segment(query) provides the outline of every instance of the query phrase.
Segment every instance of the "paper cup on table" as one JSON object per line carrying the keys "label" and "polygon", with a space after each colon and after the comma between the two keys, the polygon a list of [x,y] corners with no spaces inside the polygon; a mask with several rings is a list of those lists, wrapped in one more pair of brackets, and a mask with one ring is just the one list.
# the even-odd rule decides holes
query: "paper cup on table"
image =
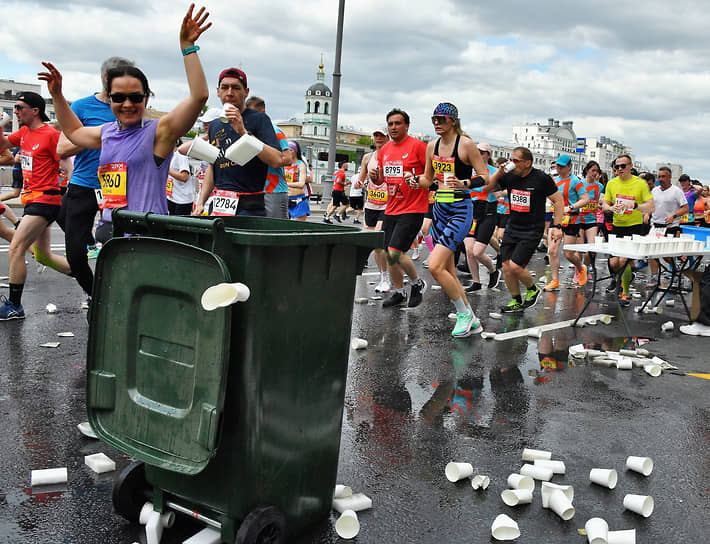
{"label": "paper cup on table", "polygon": [[626,509],[636,513],[644,517],[648,517],[652,514],[654,507],[654,501],[652,497],[632,494],[626,494],[623,500],[623,504]]}
{"label": "paper cup on table", "polygon": [[609,530],[607,544],[636,544],[636,532],[634,528],[630,530],[610,531]]}
{"label": "paper cup on table", "polygon": [[585,524],[585,530],[587,534],[588,544],[608,544],[608,524],[603,518],[590,518]]}
{"label": "paper cup on table", "polygon": [[352,510],[345,510],[338,519],[335,524],[336,533],[343,539],[353,539],[359,532],[360,526],[356,512]]}
{"label": "paper cup on table", "polygon": [[534,480],[530,477],[515,473],[513,473],[508,476],[507,482],[508,486],[514,489],[519,489],[534,490],[535,486]]}
{"label": "paper cup on table", "polygon": [[617,471],[613,469],[592,468],[590,472],[589,477],[590,481],[598,485],[612,489],[616,487],[618,479]]}
{"label": "paper cup on table", "polygon": [[68,478],[68,474],[66,466],[61,468],[31,470],[31,486],[38,486],[55,484],[66,483]]}
{"label": "paper cup on table", "polygon": [[550,460],[552,456],[552,452],[548,451],[540,450],[525,448],[522,453],[521,457],[523,461],[533,461],[537,459],[546,460]]}
{"label": "paper cup on table", "polygon": [[528,504],[532,502],[532,490],[528,489],[510,489],[504,490],[501,494],[501,498],[506,505],[511,506],[516,506],[524,504]]}
{"label": "paper cup on table", "polygon": [[487,489],[490,483],[490,477],[483,475],[475,475],[471,480],[471,485],[474,490],[482,489],[483,490]]}
{"label": "paper cup on table", "polygon": [[353,495],[352,488],[348,486],[340,484],[336,484],[334,491],[333,498],[337,499],[350,497]]}
{"label": "paper cup on table", "polygon": [[504,514],[500,514],[495,519],[491,528],[492,535],[494,539],[504,541],[517,539],[520,535],[520,531],[516,522],[508,516]]}
{"label": "paper cup on table", "polygon": [[569,485],[560,485],[549,482],[542,482],[541,489],[541,494],[542,504],[543,508],[549,508],[549,500],[552,493],[556,491],[560,491],[564,493],[569,501],[572,502],[574,498],[574,490],[573,486]]}
{"label": "paper cup on table", "polygon": [[198,159],[212,164],[218,159],[220,151],[219,149],[200,137],[196,137],[192,142],[187,154],[190,157]]}
{"label": "paper cup on table", "polygon": [[231,110],[235,110],[236,108],[233,104],[229,103],[225,103],[221,111],[219,116],[219,120],[224,123],[229,123],[229,118],[228,120],[227,113]]}
{"label": "paper cup on table", "polygon": [[353,338],[351,341],[351,349],[356,350],[364,349],[367,348],[368,344],[367,340],[359,338]]}
{"label": "paper cup on table", "polygon": [[372,506],[372,499],[361,492],[348,497],[340,498],[334,498],[332,502],[332,507],[339,512],[342,513],[347,510],[360,511],[370,509]]}
{"label": "paper cup on table", "polygon": [[220,283],[206,289],[203,293],[201,299],[201,306],[207,311],[212,311],[220,307],[225,307],[235,303],[248,300],[250,295],[250,291],[248,287],[241,283]]}
{"label": "paper cup on table", "polygon": [[660,366],[658,365],[651,364],[647,364],[643,366],[644,371],[648,374],[653,377],[658,377],[662,374],[662,370]]}
{"label": "paper cup on table", "polygon": [[243,166],[259,154],[263,150],[264,144],[255,137],[249,134],[246,134],[242,136],[225,151],[225,157],[229,160],[241,166]]}
{"label": "paper cup on table", "polygon": [[532,478],[537,480],[548,481],[552,478],[553,474],[552,470],[544,468],[529,464],[526,464],[521,467],[519,473],[525,476],[528,476]]}
{"label": "paper cup on table", "polygon": [[560,490],[555,490],[550,494],[548,503],[549,509],[553,510],[559,517],[566,521],[572,518],[575,514],[575,510],[571,502],[565,493]]}
{"label": "paper cup on table", "polygon": [[472,475],[473,471],[473,466],[469,463],[449,462],[445,469],[445,474],[447,479],[451,482],[456,482],[460,480],[468,477]]}
{"label": "paper cup on table", "polygon": [[652,473],[654,465],[652,459],[648,457],[632,456],[628,456],[626,462],[626,468],[633,471],[643,474],[644,476],[648,476]]}
{"label": "paper cup on table", "polygon": [[544,468],[552,470],[553,474],[565,474],[566,468],[564,462],[557,460],[547,460],[535,459],[534,462],[534,466],[538,466]]}

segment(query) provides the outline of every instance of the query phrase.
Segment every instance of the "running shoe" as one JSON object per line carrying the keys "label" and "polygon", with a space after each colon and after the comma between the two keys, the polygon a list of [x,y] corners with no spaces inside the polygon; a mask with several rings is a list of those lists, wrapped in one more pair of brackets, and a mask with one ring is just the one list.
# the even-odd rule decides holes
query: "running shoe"
{"label": "running shoe", "polygon": [[329,218],[325,216],[323,218],[323,222],[327,223],[328,224],[333,224],[332,220]]}
{"label": "running shoe", "polygon": [[501,311],[504,313],[512,313],[519,312],[524,310],[523,304],[514,299],[513,299],[505,306],[501,307]]}
{"label": "running shoe", "polygon": [[617,291],[617,285],[616,278],[612,278],[610,283],[609,284],[606,288],[606,292],[609,293],[613,293]]}
{"label": "running shoe", "polygon": [[648,261],[646,260],[639,260],[634,268],[634,270],[640,270],[648,266]]}
{"label": "running shoe", "polygon": [[456,337],[460,338],[469,336],[472,334],[478,334],[484,330],[480,323],[480,320],[476,319],[472,312],[468,312],[466,313],[457,313],[457,321],[452,333],[452,337]]}
{"label": "running shoe", "polygon": [[0,295],[0,301],[4,302],[0,308],[0,320],[23,319],[25,318],[25,313],[22,305],[16,306],[9,301],[4,295]]}
{"label": "running shoe", "polygon": [[424,268],[428,268],[429,266],[429,259],[425,259],[427,260],[423,261],[422,265]]}
{"label": "running shoe", "polygon": [[553,279],[544,287],[544,291],[548,292],[555,291],[559,291],[560,287],[560,285],[559,280],[555,279]]}
{"label": "running shoe", "polygon": [[457,268],[458,271],[468,274],[470,274],[470,272],[467,261],[462,263],[459,263],[456,268]]}
{"label": "running shoe", "polygon": [[535,249],[539,252],[546,253],[548,250],[547,246],[545,244],[541,243],[540,243],[538,247]]}
{"label": "running shoe", "polygon": [[415,307],[422,303],[423,295],[427,288],[427,283],[423,279],[419,278],[411,284],[411,290],[408,303],[408,307]]}
{"label": "running shoe", "polygon": [[542,290],[534,284],[532,289],[527,289],[526,293],[525,298],[522,304],[523,308],[529,308],[533,306],[537,301]]}
{"label": "running shoe", "polygon": [[418,247],[415,247],[413,250],[411,258],[413,259],[411,260],[418,260],[420,257],[420,251]]}
{"label": "running shoe", "polygon": [[338,223],[341,223],[342,221],[341,217],[337,214],[336,214],[332,216]]}
{"label": "running shoe", "polygon": [[361,221],[357,219],[354,219],[353,222],[353,224],[361,224]]}
{"label": "running shoe", "polygon": [[348,219],[348,217],[344,211],[341,215],[341,219],[344,221]]}
{"label": "running shoe", "polygon": [[501,273],[499,269],[496,268],[491,274],[490,272],[489,278],[488,289],[492,289],[496,287],[499,283],[501,277]]}
{"label": "running shoe", "polygon": [[472,293],[478,291],[482,289],[482,284],[478,282],[472,282],[472,283],[468,285],[465,289],[466,294],[467,293]]}
{"label": "running shoe", "polygon": [[684,334],[695,336],[699,336],[710,337],[710,326],[700,323],[696,322],[679,327],[680,332]]}
{"label": "running shoe", "polygon": [[496,264],[495,262],[496,269],[501,269],[502,267],[502,259],[500,253],[498,253],[496,259]]}
{"label": "running shoe", "polygon": [[577,282],[579,286],[582,286],[586,285],[587,281],[587,269],[586,265],[582,265],[582,267],[581,271],[579,271],[577,275],[578,275]]}
{"label": "running shoe", "polygon": [[625,294],[621,293],[619,296],[619,304],[624,307],[626,307],[630,305],[631,301],[631,297],[629,294]]}
{"label": "running shoe", "polygon": [[375,290],[376,293],[385,293],[390,291],[391,287],[388,281],[386,280],[382,280],[381,282],[376,285]]}
{"label": "running shoe", "polygon": [[399,292],[400,291],[396,291],[391,294],[389,298],[385,299],[382,304],[382,308],[397,306],[404,304],[407,300],[406,296]]}
{"label": "running shoe", "polygon": [[87,258],[90,260],[95,259],[97,258],[100,251],[100,248],[95,245],[91,246],[87,246]]}

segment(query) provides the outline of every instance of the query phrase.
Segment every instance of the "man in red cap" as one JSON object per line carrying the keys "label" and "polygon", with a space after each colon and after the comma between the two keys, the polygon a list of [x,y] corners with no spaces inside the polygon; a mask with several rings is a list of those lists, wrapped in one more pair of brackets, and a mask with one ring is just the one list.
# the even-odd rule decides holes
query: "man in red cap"
{"label": "man in red cap", "polygon": [[[204,183],[194,213],[199,216],[203,211],[205,202],[215,188],[212,215],[242,215],[265,216],[264,188],[266,183],[268,167],[281,168],[283,163],[278,141],[270,118],[264,113],[246,107],[245,102],[249,92],[246,73],[236,68],[228,68],[221,72],[218,81],[217,95],[223,105],[231,104],[224,111],[227,122],[217,119],[209,124],[209,142],[219,148],[221,152],[218,158],[207,170]],[[229,147],[247,133],[259,140],[263,147],[257,155],[245,164],[241,166],[224,157],[224,153]]]}

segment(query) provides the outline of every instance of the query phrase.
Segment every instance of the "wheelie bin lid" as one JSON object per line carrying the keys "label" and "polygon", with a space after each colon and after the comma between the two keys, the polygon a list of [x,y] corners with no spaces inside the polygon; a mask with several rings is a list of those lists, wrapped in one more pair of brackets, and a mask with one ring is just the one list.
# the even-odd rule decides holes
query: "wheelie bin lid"
{"label": "wheelie bin lid", "polygon": [[229,359],[231,312],[229,307],[206,312],[200,304],[201,294],[210,286],[230,281],[230,274],[224,262],[214,253],[186,244],[166,239],[143,237],[111,239],[102,249],[96,266],[87,352],[87,410],[90,424],[99,438],[128,455],[151,465],[185,474],[195,474],[204,469],[216,451]]}

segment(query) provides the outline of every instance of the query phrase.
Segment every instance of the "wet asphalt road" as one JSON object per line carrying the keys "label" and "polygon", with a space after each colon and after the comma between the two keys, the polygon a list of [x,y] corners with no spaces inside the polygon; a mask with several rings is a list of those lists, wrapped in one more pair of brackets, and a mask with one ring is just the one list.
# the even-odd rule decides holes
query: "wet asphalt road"
{"label": "wet asphalt road", "polygon": [[[638,543],[706,543],[710,502],[710,381],[683,374],[687,372],[710,373],[710,340],[660,332],[660,324],[670,319],[682,325],[682,307],[666,308],[664,315],[641,315],[625,310],[632,333],[650,341],[644,347],[680,368],[654,379],[639,369],[624,372],[580,362],[568,364],[567,349],[573,343],[616,350],[629,344],[620,323],[547,332],[539,342],[525,337],[506,341],[449,338],[453,323],[446,318],[453,309],[442,291],[429,289],[423,305],[412,310],[382,309],[379,301],[354,306],[352,335],[368,339],[369,348],[350,352],[338,480],[373,498],[373,508],[360,514],[361,531],[355,542],[491,543],[490,526],[497,514],[506,513],[518,521],[522,535],[517,541],[548,544],[586,542],[577,532],[591,516],[604,517],[612,530],[636,528]],[[113,474],[95,475],[83,464],[83,456],[102,451],[123,467],[130,460],[107,445],[82,437],[75,425],[85,419],[84,365],[87,330],[82,292],[75,282],[50,270],[39,273],[32,261],[23,300],[27,319],[0,323],[0,432],[4,438],[0,458],[0,543],[145,543],[144,531],[114,515],[110,499]],[[575,517],[566,522],[541,507],[538,483],[532,505],[510,508],[499,499],[509,473],[519,470],[524,446],[549,450],[566,464],[567,474],[551,481],[575,485]],[[498,321],[487,316],[509,300],[502,282],[500,292],[483,291],[470,297],[487,330],[504,331],[570,319],[583,302],[582,289],[563,289],[558,294],[543,294],[534,309]],[[472,462],[475,472],[491,476],[490,488],[474,492],[468,482],[448,483],[443,470],[449,460]],[[58,489],[30,489],[30,470],[57,466],[69,468],[69,483]],[[626,492],[654,496],[656,509],[649,519],[623,510],[622,501]],[[332,528],[334,514],[293,543],[328,543],[341,541]],[[613,491],[589,484],[587,474],[592,467],[617,468],[620,482]],[[655,470],[648,478],[624,470],[627,455],[645,455],[654,458]],[[181,542],[199,529],[183,519],[162,537],[165,544]],[[377,275],[372,260],[357,284],[356,297],[372,296]],[[618,313],[614,299],[599,293],[587,313]],[[0,244],[0,276],[7,275],[6,243]],[[540,277],[547,271],[539,253],[530,266]],[[44,309],[48,301],[58,305],[58,312],[50,316]],[[57,349],[38,347],[46,341],[61,341]],[[73,331],[75,338],[57,338],[62,331]],[[562,280],[571,279],[570,269],[561,270]],[[427,281],[429,273],[417,264]]]}

